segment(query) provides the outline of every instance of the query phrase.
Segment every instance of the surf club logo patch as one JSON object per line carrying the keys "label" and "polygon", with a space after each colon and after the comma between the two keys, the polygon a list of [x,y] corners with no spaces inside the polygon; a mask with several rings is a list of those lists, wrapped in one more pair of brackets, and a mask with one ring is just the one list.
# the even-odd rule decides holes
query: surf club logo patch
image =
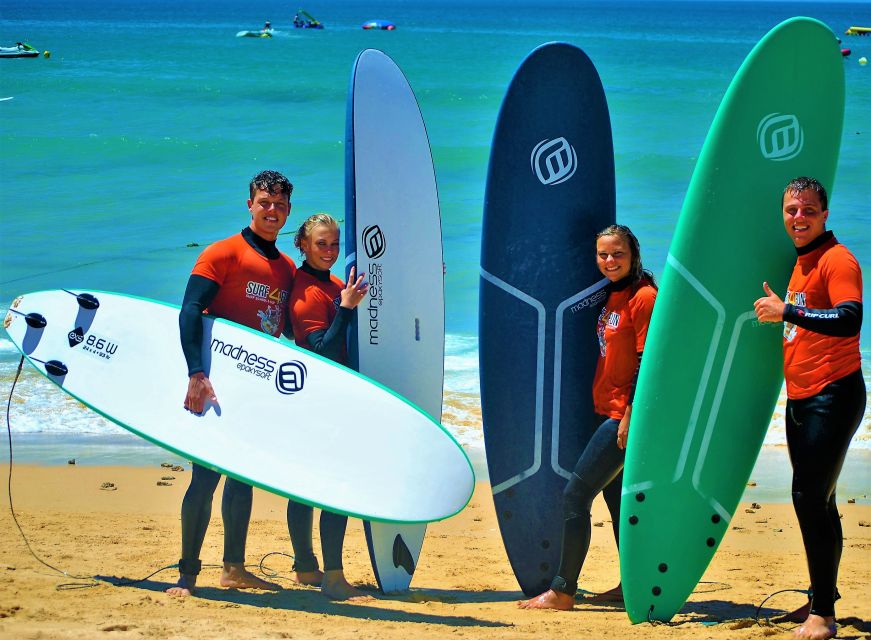
{"label": "surf club logo patch", "polygon": [[289,361],[281,364],[278,368],[275,378],[276,389],[281,393],[285,395],[291,395],[303,390],[307,376],[307,370],[305,364],[299,361]]}
{"label": "surf club logo patch", "polygon": [[804,133],[796,115],[772,113],[762,119],[757,128],[757,138],[760,150],[764,158],[774,161],[784,161],[789,160],[799,155],[803,149]]}
{"label": "surf club logo patch", "polygon": [[577,155],[575,149],[564,137],[551,140],[545,139],[538,143],[533,150],[530,157],[531,167],[533,172],[541,183],[546,186],[553,186],[569,180],[574,174],[577,168]]}
{"label": "surf club logo patch", "polygon": [[597,324],[597,335],[601,357],[605,357],[607,352],[607,342],[605,338],[606,329],[616,330],[619,325],[621,314],[610,311],[606,308],[602,308]]}
{"label": "surf club logo patch", "polygon": [[[802,307],[806,306],[806,292],[794,292],[788,290],[784,298],[784,302],[795,306]],[[784,339],[788,342],[792,342],[797,334],[797,327],[795,324],[788,322],[784,322],[783,335]]]}
{"label": "surf club logo patch", "polygon": [[283,304],[287,302],[289,295],[289,291],[278,288],[272,288],[268,285],[253,281],[249,281],[246,286],[246,298],[263,302],[270,302],[278,304]]}
{"label": "surf club logo patch", "polygon": [[361,239],[366,254],[369,259],[377,259],[384,255],[386,248],[386,241],[383,233],[378,225],[372,225],[364,228]]}
{"label": "surf club logo patch", "polygon": [[262,331],[270,335],[277,336],[281,325],[282,317],[282,312],[281,307],[274,305],[269,305],[266,310],[258,310],[257,314],[260,319],[260,323]]}

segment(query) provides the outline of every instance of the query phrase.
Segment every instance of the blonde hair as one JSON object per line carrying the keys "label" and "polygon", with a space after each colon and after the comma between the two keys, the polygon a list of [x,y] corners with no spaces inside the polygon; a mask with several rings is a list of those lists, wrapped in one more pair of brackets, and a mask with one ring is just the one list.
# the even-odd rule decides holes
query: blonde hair
{"label": "blonde hair", "polygon": [[301,241],[309,238],[314,227],[319,225],[323,225],[340,231],[339,222],[327,213],[317,213],[308,217],[300,226],[294,238],[294,246],[298,248],[302,254]]}

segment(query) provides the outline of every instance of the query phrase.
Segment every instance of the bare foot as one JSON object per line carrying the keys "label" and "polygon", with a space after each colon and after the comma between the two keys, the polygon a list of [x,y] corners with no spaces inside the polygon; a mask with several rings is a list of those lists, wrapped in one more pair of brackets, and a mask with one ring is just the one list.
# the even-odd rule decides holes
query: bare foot
{"label": "bare foot", "polygon": [[298,584],[312,586],[320,586],[322,583],[324,575],[322,571],[318,570],[312,571],[296,571],[291,575],[291,579]]}
{"label": "bare foot", "polygon": [[605,592],[588,596],[584,601],[598,602],[619,603],[623,603],[622,585],[617,586]]}
{"label": "bare foot", "polygon": [[165,590],[167,594],[174,597],[183,597],[192,596],[195,591],[197,577],[194,575],[180,574],[177,584]]}
{"label": "bare foot", "polygon": [[810,614],[801,626],[797,628],[794,632],[795,637],[805,640],[826,640],[836,636],[836,626],[833,616],[826,617]]}
{"label": "bare foot", "polygon": [[259,578],[245,569],[243,563],[229,563],[225,562],[220,581],[220,585],[227,588],[240,589],[282,590],[281,586],[275,583],[268,582]]}
{"label": "bare foot", "polygon": [[335,600],[360,601],[373,600],[373,597],[357,589],[348,582],[344,575],[343,570],[333,570],[325,572],[321,588],[322,592],[329,597]]}
{"label": "bare foot", "polygon": [[570,595],[550,589],[538,596],[517,603],[518,607],[524,609],[551,609],[568,611],[573,609],[574,603],[574,597]]}
{"label": "bare foot", "polygon": [[810,613],[811,604],[809,600],[808,602],[797,609],[784,615],[773,619],[773,621],[777,623],[786,622],[802,623],[807,619]]}

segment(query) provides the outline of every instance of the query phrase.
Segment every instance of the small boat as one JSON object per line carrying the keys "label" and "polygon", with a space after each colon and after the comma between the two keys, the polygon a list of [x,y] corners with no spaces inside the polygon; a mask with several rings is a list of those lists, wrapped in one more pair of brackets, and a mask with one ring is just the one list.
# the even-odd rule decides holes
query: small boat
{"label": "small boat", "polygon": [[236,35],[236,37],[268,38],[270,38],[273,36],[274,30],[270,29],[266,30],[248,31],[239,31]]}
{"label": "small boat", "polygon": [[845,31],[845,35],[862,35],[864,36],[871,35],[871,27],[851,26]]}
{"label": "small boat", "polygon": [[367,30],[386,30],[390,31],[395,30],[396,26],[392,22],[385,20],[373,20],[366,22],[362,25],[362,29]]}
{"label": "small boat", "polygon": [[17,42],[15,46],[9,47],[4,47],[0,46],[0,58],[34,58],[40,55],[39,51],[26,43]]}
{"label": "small boat", "polygon": [[295,15],[293,21],[294,28],[311,29],[323,29],[324,25],[305,10],[299,9]]}

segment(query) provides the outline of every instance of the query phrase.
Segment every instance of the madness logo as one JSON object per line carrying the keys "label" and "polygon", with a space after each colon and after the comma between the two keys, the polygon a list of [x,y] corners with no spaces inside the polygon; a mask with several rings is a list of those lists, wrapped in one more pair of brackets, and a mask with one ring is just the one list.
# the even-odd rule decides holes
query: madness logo
{"label": "madness logo", "polygon": [[607,295],[607,290],[603,286],[603,288],[581,300],[570,307],[572,313],[574,314],[584,309],[592,306],[604,301]]}
{"label": "madness logo", "polygon": [[798,156],[802,151],[804,140],[804,133],[796,116],[788,114],[772,113],[762,119],[757,128],[757,139],[760,150],[764,158],[774,161],[786,161]]}
{"label": "madness logo", "polygon": [[265,302],[268,301],[278,304],[284,304],[288,299],[289,295],[288,291],[278,288],[272,288],[268,285],[249,280],[246,287],[246,297],[252,299]]}
{"label": "madness logo", "polygon": [[369,345],[376,346],[380,344],[380,331],[379,327],[380,323],[379,317],[384,301],[384,282],[383,271],[381,263],[375,262],[371,262],[369,266],[368,281],[369,279],[368,300],[368,305],[365,309],[369,319]]}
{"label": "madness logo", "polygon": [[376,261],[383,256],[386,250],[386,240],[382,231],[378,225],[370,225],[363,229],[361,240],[366,255],[371,261],[368,267],[368,279],[369,283],[368,296],[368,305],[366,309],[369,319],[369,338],[368,343],[373,346],[377,346],[380,342],[379,317],[384,300],[384,286],[383,263]]}
{"label": "madness logo", "polygon": [[211,349],[213,353],[222,355],[236,361],[236,368],[244,373],[247,373],[263,379],[270,380],[275,370],[276,361],[248,350],[244,346],[227,343],[214,337],[211,342]]}
{"label": "madness logo", "polygon": [[536,145],[531,154],[530,159],[532,170],[542,184],[546,186],[553,186],[569,180],[574,174],[577,168],[577,155],[575,149],[563,136],[554,140],[544,139]]}
{"label": "madness logo", "polygon": [[280,364],[275,379],[276,389],[281,393],[287,395],[291,395],[302,391],[305,385],[307,374],[307,369],[303,362],[297,361],[291,361]]}
{"label": "madness logo", "polygon": [[363,229],[361,240],[367,257],[371,259],[378,259],[383,255],[386,249],[386,241],[383,233],[378,225],[371,225]]}

